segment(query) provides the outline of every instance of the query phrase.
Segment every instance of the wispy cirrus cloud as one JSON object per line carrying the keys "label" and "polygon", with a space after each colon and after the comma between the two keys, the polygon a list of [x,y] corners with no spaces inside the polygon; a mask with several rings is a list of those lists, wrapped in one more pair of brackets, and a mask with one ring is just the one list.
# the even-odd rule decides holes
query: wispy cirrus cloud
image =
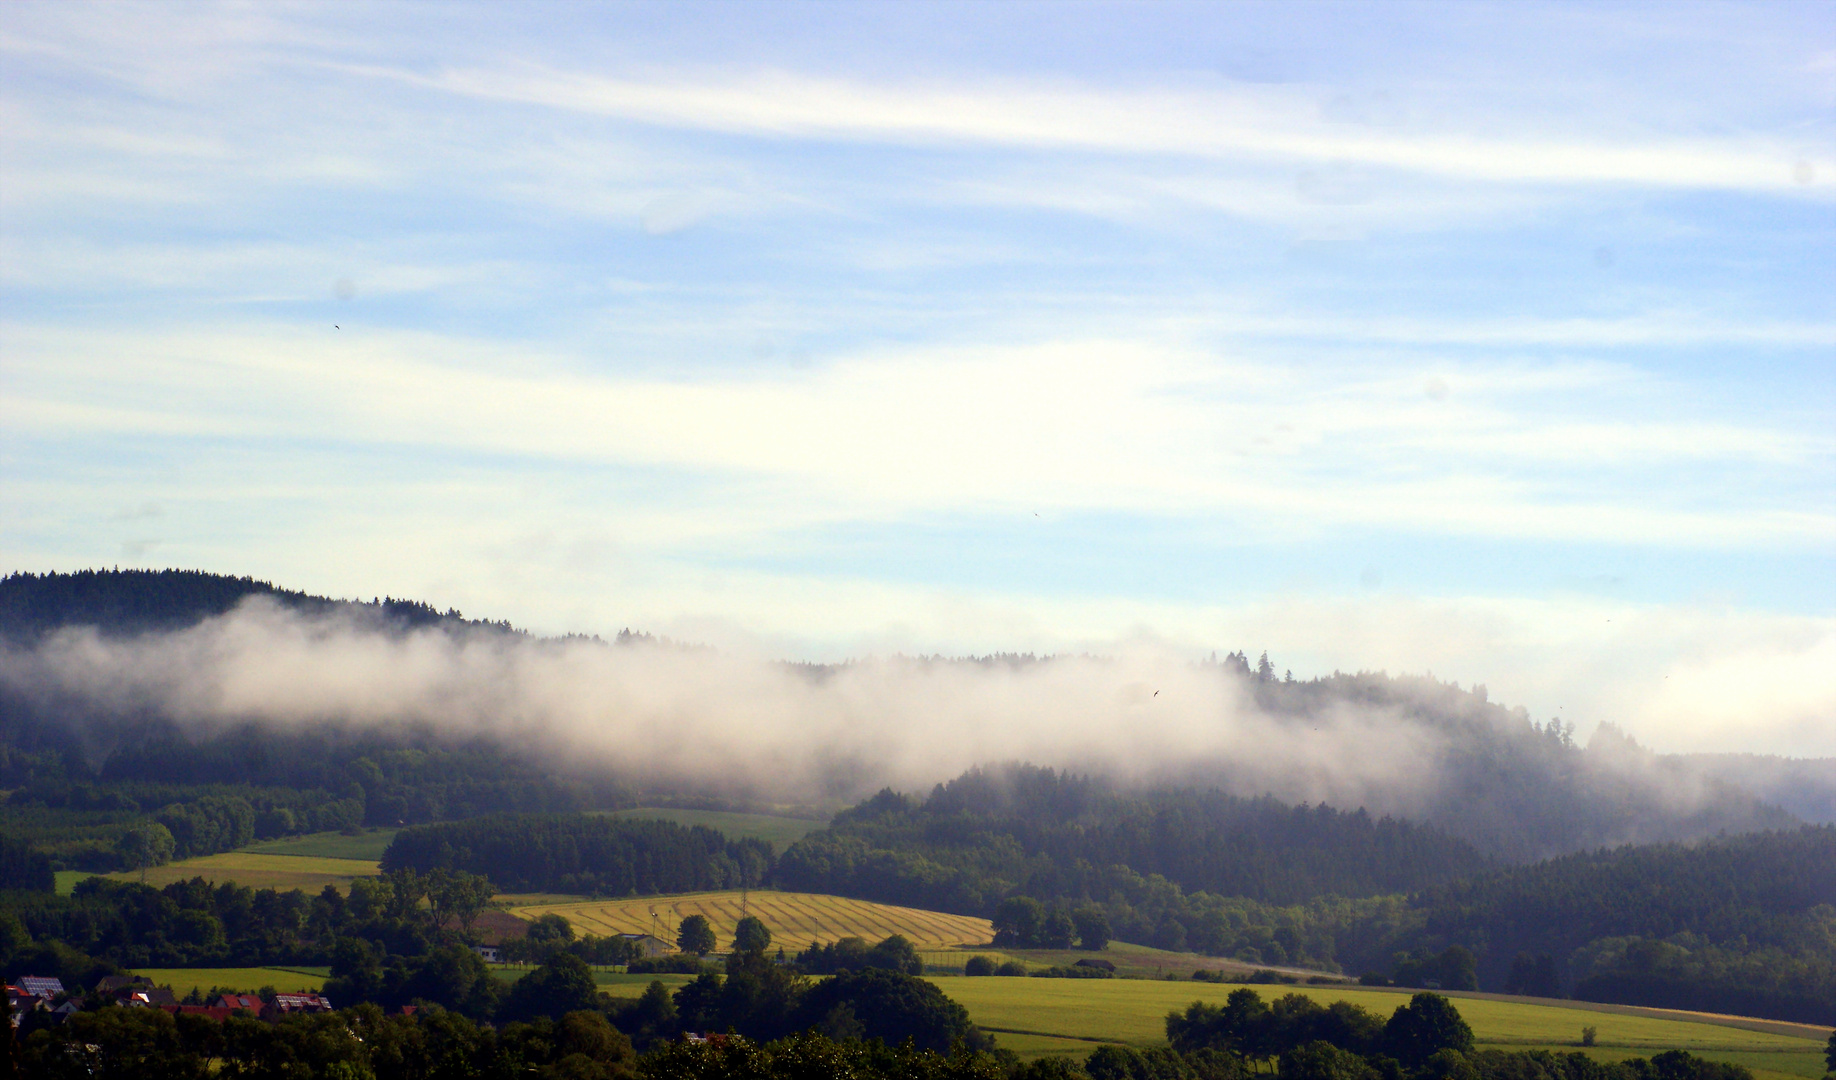
{"label": "wispy cirrus cloud", "polygon": [[522,103],[661,125],[764,137],[1070,150],[1091,153],[1349,163],[1460,180],[1536,184],[1632,184],[1641,186],[1829,194],[1836,186],[1814,183],[1818,165],[1831,170],[1836,160],[1812,160],[1795,144],[1768,136],[1652,137],[1635,142],[1531,134],[1514,137],[1478,137],[1428,131],[1388,131],[1363,124],[1335,123],[1320,110],[1316,94],[1219,82],[1200,87],[1106,88],[1066,81],[952,79],[948,82],[869,82],[770,69],[736,77],[731,71],[658,72],[642,79],[526,66],[505,69],[455,68],[428,73],[372,65],[350,67],[356,73],[465,96]]}

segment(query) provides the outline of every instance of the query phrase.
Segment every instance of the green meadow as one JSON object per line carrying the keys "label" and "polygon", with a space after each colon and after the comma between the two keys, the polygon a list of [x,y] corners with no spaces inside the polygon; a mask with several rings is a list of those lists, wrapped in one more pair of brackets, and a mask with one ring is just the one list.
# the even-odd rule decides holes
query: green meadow
{"label": "green meadow", "polygon": [[218,968],[136,969],[134,973],[152,979],[155,985],[171,987],[175,994],[182,998],[194,987],[206,993],[213,987],[252,993],[264,987],[271,986],[281,993],[314,992],[321,988],[330,971],[324,968],[246,968]]}
{"label": "green meadow", "polygon": [[[230,881],[252,888],[301,889],[315,893],[329,883],[346,890],[352,878],[379,875],[378,861],[397,830],[383,829],[352,836],[332,831],[258,843],[235,851],[177,861],[146,870],[145,883],[157,887],[201,876],[212,882]],[[61,895],[69,895],[79,881],[95,876],[134,881],[143,879],[138,871],[100,875],[87,871],[56,871],[56,891]]]}
{"label": "green meadow", "polygon": [[[168,986],[182,998],[194,987],[207,992],[212,986],[249,992],[271,985],[279,992],[306,992],[319,990],[329,976],[329,968],[304,966],[287,968],[253,967],[231,968],[137,968],[134,973],[151,978],[156,985]],[[679,974],[625,974],[607,970],[593,973],[596,983],[613,997],[639,997],[651,981],[660,981],[673,990],[693,980],[694,976]],[[491,969],[494,976],[506,982],[515,982],[532,968],[493,965]]]}
{"label": "green meadow", "polygon": [[[231,881],[250,888],[300,889],[314,894],[329,884],[345,890],[356,877],[375,876],[380,872],[375,860],[296,855],[279,855],[240,850],[173,862],[148,869],[143,876],[147,884],[158,887],[199,876],[213,882]],[[136,881],[143,879],[139,872],[120,872],[105,876],[119,880]]]}
{"label": "green meadow", "polygon": [[609,816],[625,819],[670,821],[683,826],[707,826],[735,839],[757,838],[767,841],[779,853],[811,831],[825,827],[827,821],[766,815],[700,810],[649,807],[607,812]]}
{"label": "green meadow", "polygon": [[[672,993],[678,988],[692,981],[696,976],[681,974],[627,974],[604,970],[596,970],[593,978],[602,991],[615,998],[638,998],[652,981],[661,981]],[[492,974],[505,982],[514,982],[532,969],[502,966],[493,966]]]}
{"label": "green meadow", "polygon": [[379,861],[397,830],[393,829],[368,830],[358,835],[346,835],[340,832],[327,832],[301,835],[253,844],[239,850],[249,853],[371,861]]}
{"label": "green meadow", "polygon": [[[1483,1048],[1578,1050],[1583,1026],[1597,1029],[1596,1045],[1585,1052],[1605,1060],[1653,1054],[1668,1049],[1682,1049],[1782,1077],[1823,1077],[1822,1054],[1827,1033],[1815,1038],[1752,1030],[1710,1022],[1593,1011],[1583,1005],[1568,1007],[1518,1001],[1461,997],[1456,1003]],[[1084,1052],[1100,1041],[1147,1046],[1164,1043],[1166,1014],[1200,1000],[1220,1004],[1237,985],[1129,979],[1085,980],[943,976],[932,979],[948,995],[963,1004],[976,1024],[997,1033],[1002,1044],[1021,1052],[1020,1039],[1080,1040],[1082,1044],[1039,1052]],[[1254,986],[1266,1000],[1296,992],[1324,1003],[1346,999],[1385,1017],[1406,1001],[1408,992],[1364,988],[1283,986]]]}
{"label": "green meadow", "polygon": [[[1738,1063],[1753,1070],[1757,1080],[1815,1080],[1825,1075],[1823,1052],[1828,1033],[1781,1024],[1781,1031],[1751,1030],[1738,1018],[1677,1018],[1605,1012],[1586,1004],[1556,1005],[1526,1001],[1460,997],[1455,1003],[1474,1031],[1481,1049],[1581,1051],[1604,1062],[1680,1048],[1714,1060]],[[1076,980],[1035,978],[936,976],[931,980],[966,1008],[974,1022],[997,1035],[998,1044],[1026,1058],[1060,1054],[1083,1055],[1104,1041],[1144,1046],[1163,1044],[1165,1014],[1198,1000],[1221,1003],[1237,985],[1137,979]],[[138,971],[183,997],[194,986],[205,992],[214,985],[248,991],[270,985],[283,992],[319,990],[328,974],[325,968],[264,968],[142,969]],[[1254,986],[1268,1000],[1286,993],[1301,993],[1323,1003],[1345,999],[1385,1016],[1407,1000],[1408,992],[1367,988]],[[594,981],[612,997],[635,998],[654,980],[674,990],[693,978],[682,974],[626,974],[599,970]],[[493,966],[493,975],[509,983],[523,976],[530,968]],[[1579,1047],[1583,1027],[1596,1028],[1596,1046]]]}

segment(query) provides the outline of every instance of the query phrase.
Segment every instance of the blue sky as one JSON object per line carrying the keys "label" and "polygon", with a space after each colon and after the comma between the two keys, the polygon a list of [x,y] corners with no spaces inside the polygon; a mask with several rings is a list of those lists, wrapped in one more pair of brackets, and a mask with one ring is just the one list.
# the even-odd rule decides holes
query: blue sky
{"label": "blue sky", "polygon": [[406,595],[547,631],[612,632],[629,625],[785,656],[1114,648],[1145,641],[1191,653],[1262,648],[1299,676],[1341,669],[1429,670],[1583,726],[1612,719],[1658,747],[1836,754],[1836,24],[1827,5],[86,5],[22,3],[0,8],[0,555],[10,570],[112,565],[206,567],[339,596]]}

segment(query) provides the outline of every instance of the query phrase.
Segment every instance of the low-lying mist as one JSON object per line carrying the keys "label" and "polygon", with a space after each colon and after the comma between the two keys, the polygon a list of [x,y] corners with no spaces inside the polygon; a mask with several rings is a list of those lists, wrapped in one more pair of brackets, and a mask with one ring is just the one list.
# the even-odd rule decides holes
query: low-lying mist
{"label": "low-lying mist", "polygon": [[[888,786],[919,791],[977,764],[1018,761],[1103,774],[1122,782],[1173,781],[1432,820],[1506,855],[1527,856],[1604,842],[1657,838],[1789,820],[1764,813],[1719,785],[1614,740],[1611,752],[1581,752],[1562,736],[1473,693],[1428,680],[1364,675],[1298,683],[1260,681],[1242,669],[1141,647],[1102,657],[968,661],[893,657],[822,668],[646,640],[536,639],[491,630],[387,626],[349,607],[307,614],[259,596],[186,629],[116,639],[75,628],[0,653],[0,686],[41,713],[101,729],[135,717],[170,719],[196,739],[249,723],[286,728],[429,729],[454,738],[484,737],[575,774],[605,771],[641,779],[646,789],[723,793],[737,800],[834,804]],[[1575,803],[1577,792],[1605,808],[1582,825],[1537,828],[1545,838],[1525,850],[1523,800]]]}

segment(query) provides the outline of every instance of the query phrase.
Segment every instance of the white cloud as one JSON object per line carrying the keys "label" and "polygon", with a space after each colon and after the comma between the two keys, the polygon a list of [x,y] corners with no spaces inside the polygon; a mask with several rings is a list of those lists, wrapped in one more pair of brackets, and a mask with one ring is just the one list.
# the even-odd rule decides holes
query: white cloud
{"label": "white cloud", "polygon": [[1304,677],[1337,669],[1421,673],[1488,688],[1492,699],[1576,724],[1584,738],[1600,722],[1616,723],[1661,752],[1728,751],[1836,756],[1836,665],[1827,662],[1836,646],[1836,619],[1684,604],[1633,604],[1570,595],[1535,599],[1484,595],[1335,597],[1299,592],[1239,603],[1156,601],[1122,597],[1054,597],[733,573],[699,582],[671,574],[667,594],[619,613],[654,627],[739,648],[764,646],[787,655],[1027,650],[1113,654],[1143,647],[1196,657],[1210,650],[1267,649],[1276,664]]}
{"label": "white cloud", "polygon": [[[1211,649],[1267,649],[1279,671],[1385,670],[1487,685],[1491,699],[1576,724],[1583,738],[1602,721],[1618,724],[1655,749],[1836,754],[1836,620],[1567,598],[1539,601],[1490,597],[1349,599],[1295,596],[1237,605],[1157,604],[1131,599],[1072,599],[730,574],[700,582],[674,575],[632,595],[599,631],[630,623],[721,642],[725,656],[510,647],[421,635],[390,642],[332,623],[282,618],[259,607],[179,636],[113,645],[77,635],[28,665],[17,655],[0,658],[0,677],[85,687],[104,700],[160,699],[180,717],[216,723],[258,714],[286,723],[334,716],[372,723],[436,719],[466,729],[514,730],[591,755],[642,744],[667,763],[678,740],[754,744],[800,776],[795,747],[819,746],[910,770],[900,779],[925,783],[973,763],[1008,758],[1138,764],[1238,752],[1265,735],[1243,703],[1188,665]],[[1034,649],[1108,657],[986,681],[973,672],[867,664],[838,684],[816,689],[753,662],[784,645],[811,656],[812,635],[827,632],[826,649],[931,651],[943,642],[961,651]],[[1411,754],[1385,756],[1382,725],[1354,747],[1282,746],[1296,760],[1382,775]],[[580,589],[580,578],[553,566],[551,577],[518,583]],[[1126,691],[1141,684],[1163,689],[1158,699]],[[731,727],[737,711],[749,718],[743,732]]]}
{"label": "white cloud", "polygon": [[963,144],[1028,149],[1316,162],[1342,169],[1347,165],[1393,169],[1454,179],[1512,183],[1631,184],[1661,188],[1737,189],[1793,195],[1830,186],[1798,183],[1793,169],[1803,155],[1797,146],[1759,136],[1708,138],[1657,135],[1640,140],[1534,135],[1508,138],[1398,131],[1328,120],[1315,102],[1316,92],[1218,82],[1203,86],[1113,89],[1072,81],[963,78],[945,82],[869,82],[778,70],[739,74],[726,70],[663,72],[619,77],[522,65],[512,68],[450,68],[431,75],[384,67],[353,65],[350,71],[471,97],[518,102],[662,125],[779,138],[852,140],[927,145]]}
{"label": "white cloud", "polygon": [[1810,756],[1836,756],[1836,670],[1836,625],[1827,620],[1786,621],[1726,640],[1701,640],[1673,661],[1645,701],[1638,703],[1636,726],[1650,738],[1676,750],[1730,750]]}
{"label": "white cloud", "polygon": [[[1602,406],[1592,391],[1513,393],[1508,370],[1455,375],[1445,401],[1423,395],[1418,375],[1261,363],[1146,339],[1071,340],[1012,347],[932,347],[852,355],[813,369],[668,381],[564,367],[525,348],[325,327],[209,334],[120,335],[13,330],[5,421],[16,430],[67,435],[77,430],[328,440],[345,445],[441,448],[724,475],[754,490],[762,520],[838,520],[946,512],[1118,511],[1181,516],[1248,515],[1276,535],[1357,524],[1432,534],[1691,545],[1819,545],[1836,538],[1836,512],[1802,500],[1791,474],[1829,468],[1836,444],[1830,435],[1668,410],[1660,399],[1628,413],[1623,399],[1660,396],[1663,388],[1635,380]],[[1675,471],[1711,467],[1734,477],[1677,485]],[[1642,491],[1655,469],[1668,476],[1663,499]],[[1745,489],[1754,477],[1771,477],[1777,492]]]}

